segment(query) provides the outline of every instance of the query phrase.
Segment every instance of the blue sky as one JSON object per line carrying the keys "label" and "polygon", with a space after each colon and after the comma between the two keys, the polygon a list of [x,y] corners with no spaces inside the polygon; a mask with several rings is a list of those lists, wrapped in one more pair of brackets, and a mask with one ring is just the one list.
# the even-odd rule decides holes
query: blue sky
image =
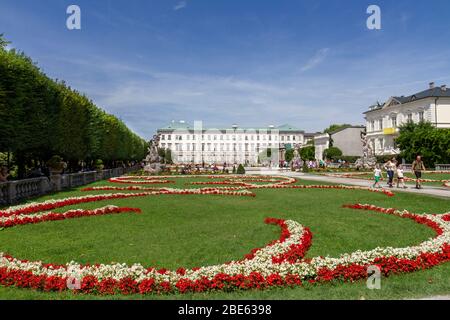
{"label": "blue sky", "polygon": [[[383,101],[394,95],[405,95],[426,89],[429,81],[450,84],[450,0],[417,1],[313,0],[302,1],[222,0],[151,1],[145,0],[45,0],[0,0],[0,30],[15,47],[29,54],[50,77],[66,80],[68,84],[92,98],[97,105],[123,119],[134,131],[147,138],[158,128],[174,120],[202,120],[206,126],[228,126],[235,122],[245,127],[289,123],[308,131],[320,131],[332,123],[363,123],[362,111],[378,100]],[[82,30],[69,31],[66,27],[66,8],[71,4],[79,5],[82,12]],[[381,7],[382,30],[366,29],[367,8],[372,3]]]}

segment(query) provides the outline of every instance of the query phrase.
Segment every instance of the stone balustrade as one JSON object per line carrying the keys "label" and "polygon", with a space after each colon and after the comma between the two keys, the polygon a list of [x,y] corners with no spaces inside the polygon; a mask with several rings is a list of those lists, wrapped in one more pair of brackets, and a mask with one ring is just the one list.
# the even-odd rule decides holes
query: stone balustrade
{"label": "stone balustrade", "polygon": [[435,169],[438,171],[450,171],[450,164],[435,164]]}
{"label": "stone balustrade", "polygon": [[[53,176],[51,178],[43,177],[0,183],[0,206],[9,205],[14,204],[27,199],[63,189],[73,188],[92,183],[96,181],[117,177],[127,173],[139,170],[141,166],[137,165],[129,168],[117,168],[98,171],[93,171],[59,175]],[[57,179],[59,183],[52,183]]]}

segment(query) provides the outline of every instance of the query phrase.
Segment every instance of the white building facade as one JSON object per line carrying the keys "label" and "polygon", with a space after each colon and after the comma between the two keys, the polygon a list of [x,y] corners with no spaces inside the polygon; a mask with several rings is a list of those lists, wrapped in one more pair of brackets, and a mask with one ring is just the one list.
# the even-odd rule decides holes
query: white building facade
{"label": "white building facade", "polygon": [[215,129],[217,128],[204,128],[201,122],[195,122],[193,126],[183,121],[174,121],[166,127],[156,130],[159,137],[159,147],[172,150],[172,159],[174,163],[183,164],[234,164],[255,165],[261,162],[261,153],[268,149],[273,149],[272,164],[277,165],[276,156],[280,148],[297,145],[301,146],[305,144],[304,131],[289,125],[275,126],[271,126],[259,128],[244,128],[234,125],[229,128]]}
{"label": "white building facade", "polygon": [[364,113],[366,122],[366,130],[368,140],[372,149],[376,155],[384,155],[397,154],[400,152],[395,143],[395,139],[398,135],[400,126],[409,121],[416,123],[423,121],[429,122],[439,128],[450,128],[450,90],[444,85],[440,87],[435,87],[434,83],[430,83],[429,89],[409,96],[391,97],[386,103],[373,105]]}
{"label": "white building facade", "polygon": [[363,147],[361,139],[361,135],[365,132],[365,126],[349,126],[347,127],[341,128],[330,133],[324,133],[318,134],[314,137],[315,155],[316,160],[324,160],[324,151],[331,146],[339,148],[342,152],[344,156],[363,156]]}

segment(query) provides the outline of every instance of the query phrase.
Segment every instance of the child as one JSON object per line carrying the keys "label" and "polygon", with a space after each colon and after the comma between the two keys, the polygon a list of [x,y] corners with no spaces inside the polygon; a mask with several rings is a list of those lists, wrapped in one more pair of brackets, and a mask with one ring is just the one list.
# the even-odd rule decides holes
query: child
{"label": "child", "polygon": [[400,164],[397,169],[397,188],[399,188],[399,185],[400,183],[405,190],[407,187],[404,182],[404,173],[403,166]]}
{"label": "child", "polygon": [[379,165],[377,164],[374,170],[374,177],[375,181],[372,187],[374,188],[377,187],[377,188],[381,188],[379,182],[382,177],[382,172]]}

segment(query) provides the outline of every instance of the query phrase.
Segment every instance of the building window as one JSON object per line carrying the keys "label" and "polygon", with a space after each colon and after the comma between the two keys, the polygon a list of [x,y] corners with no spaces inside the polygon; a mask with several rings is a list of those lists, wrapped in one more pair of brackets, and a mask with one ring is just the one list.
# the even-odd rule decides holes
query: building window
{"label": "building window", "polygon": [[393,128],[396,128],[397,126],[397,116],[393,116],[391,119],[391,123]]}
{"label": "building window", "polygon": [[165,140],[165,135],[162,135],[161,138],[161,140]]}
{"label": "building window", "polygon": [[419,113],[419,121],[422,122],[424,121],[424,113],[425,112],[421,111]]}
{"label": "building window", "polygon": [[370,127],[371,131],[375,131],[375,121],[371,120],[373,121],[370,121]]}
{"label": "building window", "polygon": [[411,113],[407,115],[407,120],[408,122],[412,122],[413,120],[413,116]]}
{"label": "building window", "polygon": [[379,130],[383,130],[383,121],[381,118],[379,121]]}

